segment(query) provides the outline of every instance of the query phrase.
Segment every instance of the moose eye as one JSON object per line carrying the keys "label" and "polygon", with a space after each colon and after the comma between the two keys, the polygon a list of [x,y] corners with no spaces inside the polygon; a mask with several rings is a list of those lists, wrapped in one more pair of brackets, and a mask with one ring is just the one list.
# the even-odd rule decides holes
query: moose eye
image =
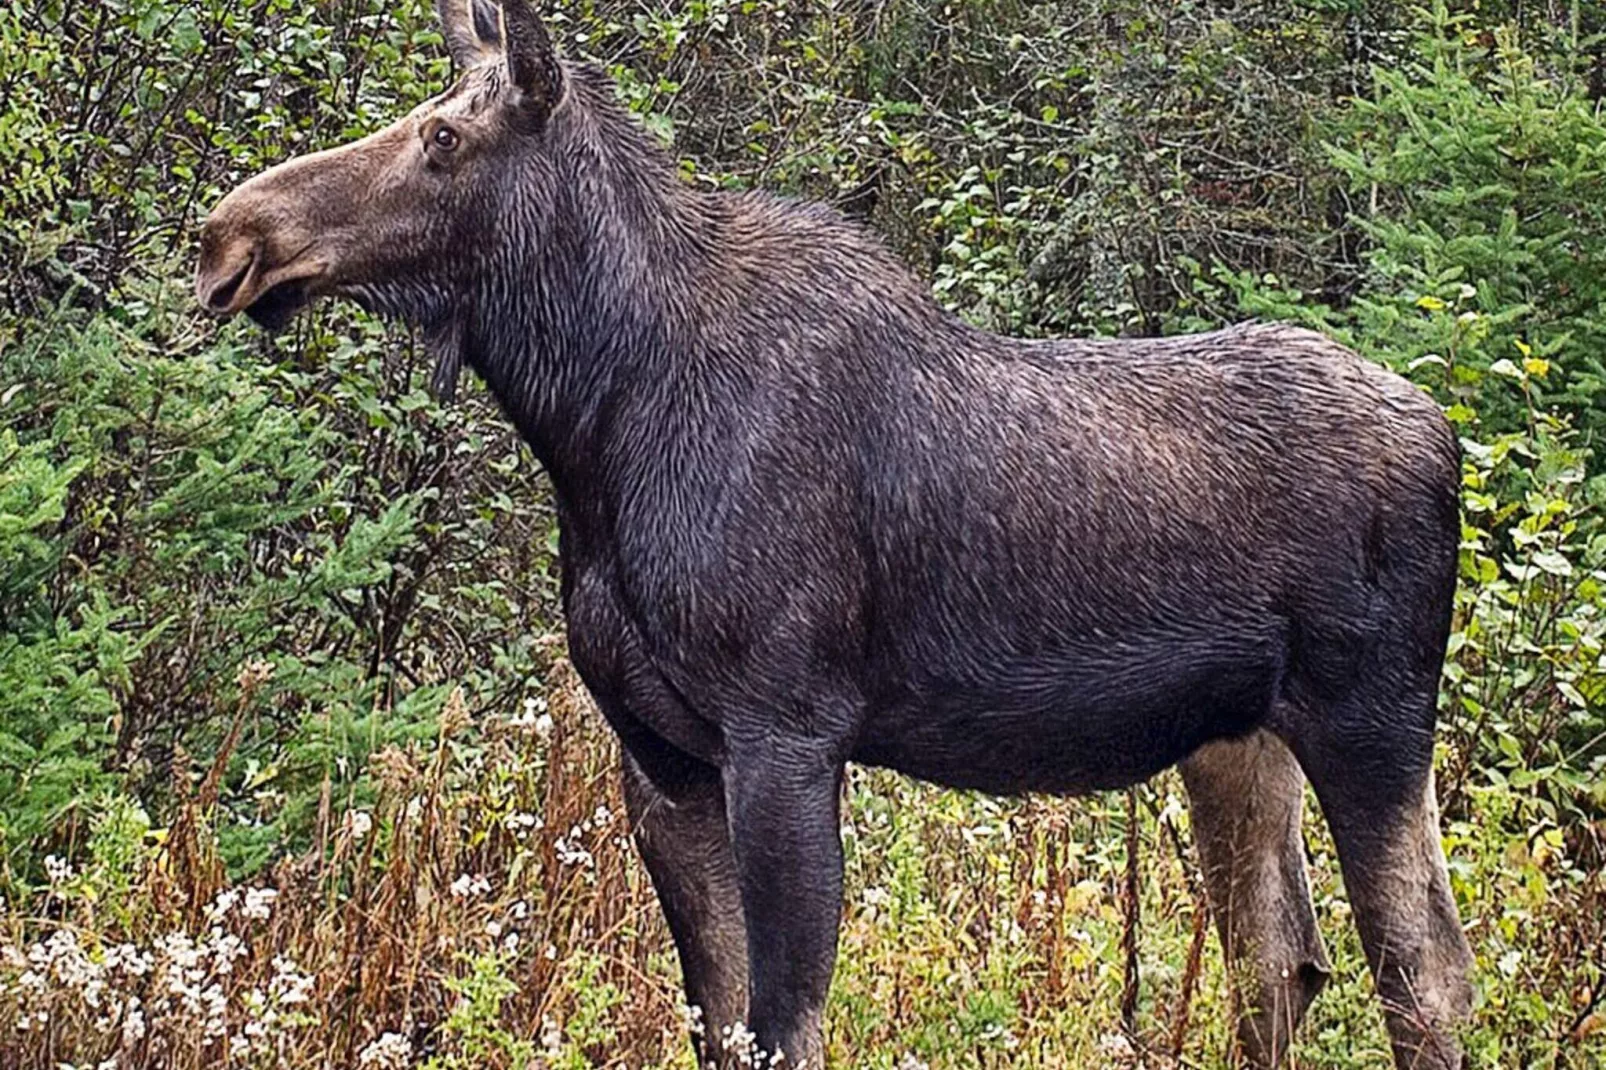
{"label": "moose eye", "polygon": [[443,151],[449,152],[458,147],[460,138],[455,131],[448,126],[440,125],[434,131],[431,138],[435,147]]}

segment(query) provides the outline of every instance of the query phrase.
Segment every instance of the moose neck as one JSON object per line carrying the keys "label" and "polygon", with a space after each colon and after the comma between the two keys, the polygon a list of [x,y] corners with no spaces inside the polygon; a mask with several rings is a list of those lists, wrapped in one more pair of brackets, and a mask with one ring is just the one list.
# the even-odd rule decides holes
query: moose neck
{"label": "moose neck", "polygon": [[[612,99],[609,86],[587,71],[570,69],[570,98],[552,116],[539,182],[553,193],[538,205],[515,191],[509,239],[479,274],[482,281],[470,315],[470,359],[553,478],[560,501],[596,492],[597,466],[619,429],[611,418],[625,393],[639,400],[665,378],[674,355],[694,348],[692,283],[717,256],[717,213],[712,200],[681,184],[667,155]],[[530,218],[528,234],[516,223]]]}

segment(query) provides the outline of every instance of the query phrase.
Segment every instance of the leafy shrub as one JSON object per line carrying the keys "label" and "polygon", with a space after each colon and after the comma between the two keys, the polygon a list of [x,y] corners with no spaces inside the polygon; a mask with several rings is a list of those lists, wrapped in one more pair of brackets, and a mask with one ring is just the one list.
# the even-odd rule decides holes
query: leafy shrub
{"label": "leafy shrub", "polygon": [[[1256,315],[1298,319],[1342,336],[1366,353],[1435,387],[1458,421],[1481,434],[1506,433],[1526,425],[1531,403],[1571,414],[1587,436],[1599,432],[1606,391],[1602,353],[1606,342],[1606,284],[1596,267],[1606,256],[1606,119],[1587,80],[1573,70],[1575,50],[1539,56],[1525,50],[1515,26],[1486,27],[1469,14],[1453,14],[1441,0],[1418,26],[1409,62],[1374,70],[1371,94],[1356,97],[1325,122],[1326,152],[1347,187],[1347,217],[1360,259],[1339,303],[1321,301],[1307,283],[1218,262],[1214,279],[1197,278],[1196,293],[1218,315],[1223,306]],[[1522,380],[1521,393],[1485,379],[1492,373]],[[1518,363],[1531,374],[1512,375]]]}
{"label": "leafy shrub", "polygon": [[277,851],[305,842],[322,781],[353,782],[370,750],[427,732],[447,673],[473,685],[477,705],[511,707],[530,679],[537,640],[551,628],[554,588],[546,570],[551,519],[537,475],[505,429],[484,427],[470,411],[446,415],[417,387],[395,387],[417,355],[387,347],[376,330],[300,339],[320,360],[316,372],[276,363],[229,337],[211,344],[177,326],[165,296],[152,295],[144,322],[125,326],[108,317],[60,316],[7,362],[20,381],[6,402],[6,449],[19,455],[0,484],[0,557],[15,562],[0,593],[7,626],[0,640],[0,776],[5,858],[37,865],[46,841],[76,837],[74,813],[102,793],[127,784],[151,802],[189,754],[212,753],[230,727],[237,667],[267,656],[277,666],[273,685],[254,709],[225,798],[237,817],[224,831],[230,865],[256,868]]}

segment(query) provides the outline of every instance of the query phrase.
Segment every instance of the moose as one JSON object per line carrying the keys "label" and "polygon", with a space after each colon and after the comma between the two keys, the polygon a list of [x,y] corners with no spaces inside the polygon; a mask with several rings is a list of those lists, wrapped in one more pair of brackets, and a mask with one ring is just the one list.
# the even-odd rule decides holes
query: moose
{"label": "moose", "polygon": [[1238,1048],[1251,1066],[1274,1067],[1331,971],[1311,905],[1300,820],[1307,781],[1330,828],[1399,1066],[1439,1070],[1462,1065],[1457,1032],[1471,1011],[1470,955],[1447,878],[1432,771],[1437,699],[1457,573],[1459,453],[1436,402],[1411,384],[1313,332],[1262,323],[1167,339],[1022,340],[983,331],[948,313],[875,236],[830,209],[763,193],[695,190],[621,104],[603,71],[561,58],[527,0],[438,0],[456,83],[391,126],[348,145],[291,159],[245,182],[214,207],[201,231],[196,293],[205,309],[277,329],[318,296],[338,296],[419,330],[435,362],[434,389],[450,397],[465,363],[479,375],[550,475],[556,503],[570,659],[622,744],[624,789],[635,838],[675,940],[704,1065],[737,1066],[729,1038],[749,1038],[770,1065],[824,1067],[823,1011],[833,971],[844,881],[838,814],[846,762],[866,763],[942,784],[996,793],[1080,793],[1125,787],[1179,764],[1220,941],[1243,986]]}

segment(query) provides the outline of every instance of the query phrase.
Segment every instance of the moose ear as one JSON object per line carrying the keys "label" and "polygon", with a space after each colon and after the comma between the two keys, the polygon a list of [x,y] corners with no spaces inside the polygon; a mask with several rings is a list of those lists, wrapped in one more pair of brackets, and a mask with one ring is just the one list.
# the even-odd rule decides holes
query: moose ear
{"label": "moose ear", "polygon": [[493,0],[437,0],[436,5],[448,51],[457,70],[465,70],[498,57],[502,50],[499,13]]}
{"label": "moose ear", "polygon": [[526,0],[502,0],[502,24],[508,67],[512,81],[544,110],[550,110],[560,96],[562,73],[546,28]]}

